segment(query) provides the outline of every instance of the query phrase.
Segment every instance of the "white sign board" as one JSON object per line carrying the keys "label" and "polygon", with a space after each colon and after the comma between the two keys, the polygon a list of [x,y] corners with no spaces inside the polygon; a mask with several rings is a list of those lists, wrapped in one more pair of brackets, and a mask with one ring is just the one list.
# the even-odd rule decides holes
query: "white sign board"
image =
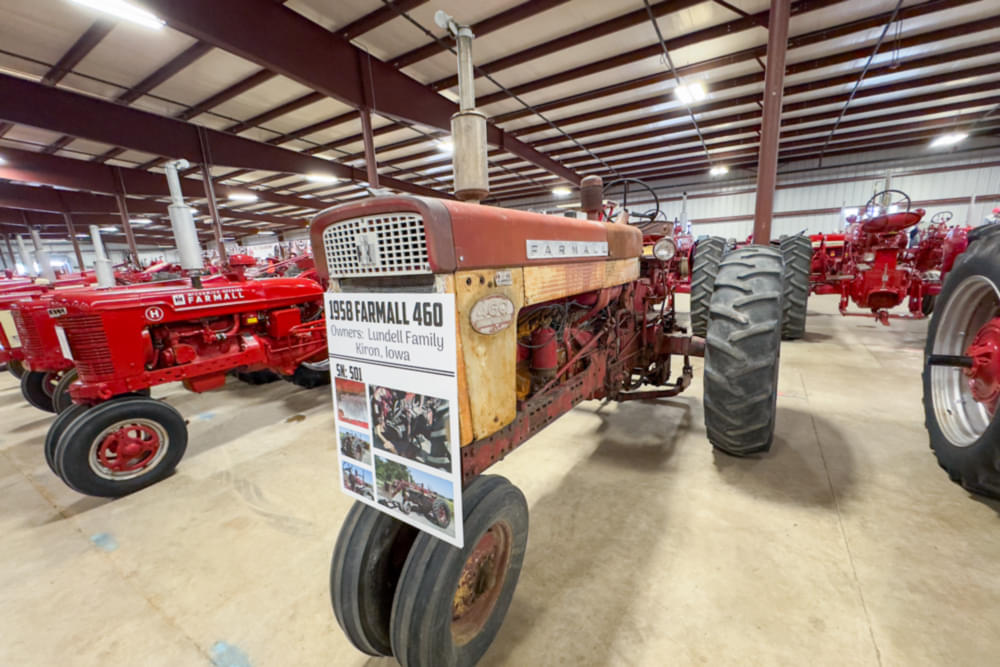
{"label": "white sign board", "polygon": [[463,546],[455,310],[454,294],[327,293],[325,306],[335,418],[340,484],[343,492],[390,515],[457,546]]}

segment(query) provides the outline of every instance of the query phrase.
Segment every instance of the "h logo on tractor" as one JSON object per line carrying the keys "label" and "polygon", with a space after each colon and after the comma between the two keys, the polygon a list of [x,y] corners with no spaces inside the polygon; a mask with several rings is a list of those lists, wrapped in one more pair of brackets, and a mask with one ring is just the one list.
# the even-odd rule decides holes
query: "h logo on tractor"
{"label": "h logo on tractor", "polygon": [[365,267],[374,267],[379,265],[380,261],[378,246],[378,233],[373,231],[371,232],[360,232],[355,237],[355,246],[357,254],[357,260],[359,265]]}

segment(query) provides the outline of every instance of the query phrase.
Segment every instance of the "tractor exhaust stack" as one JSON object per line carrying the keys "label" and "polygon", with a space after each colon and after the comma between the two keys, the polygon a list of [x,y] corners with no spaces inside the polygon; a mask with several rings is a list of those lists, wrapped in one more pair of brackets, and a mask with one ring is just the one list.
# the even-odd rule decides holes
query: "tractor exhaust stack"
{"label": "tractor exhaust stack", "polygon": [[42,242],[39,232],[36,228],[32,228],[30,231],[37,261],[39,265],[40,276],[53,284],[56,280],[55,273],[51,266],[51,262],[49,254]]}
{"label": "tractor exhaust stack", "polygon": [[189,168],[188,160],[176,160],[166,163],[165,169],[171,200],[168,210],[172,228],[180,258],[181,267],[185,270],[199,276],[203,268],[201,248],[198,239],[194,221],[192,209],[185,204],[177,170]]}
{"label": "tractor exhaust stack", "polygon": [[97,288],[108,288],[115,286],[115,281],[111,262],[107,256],[100,234],[99,226],[95,225],[90,225],[89,230],[95,254],[95,270],[97,278]]}
{"label": "tractor exhaust stack", "polygon": [[17,241],[19,255],[26,274],[32,277],[37,277],[37,273],[34,267],[34,261],[30,254],[26,248],[22,236],[16,233],[15,237]]}
{"label": "tractor exhaust stack", "polygon": [[457,45],[459,101],[459,111],[450,118],[453,143],[453,168],[455,196],[461,200],[477,203],[489,194],[489,184],[486,137],[486,115],[475,107],[474,70],[472,56],[472,42],[474,35],[469,26],[459,24],[443,10],[435,13],[435,22],[450,33],[455,38]]}

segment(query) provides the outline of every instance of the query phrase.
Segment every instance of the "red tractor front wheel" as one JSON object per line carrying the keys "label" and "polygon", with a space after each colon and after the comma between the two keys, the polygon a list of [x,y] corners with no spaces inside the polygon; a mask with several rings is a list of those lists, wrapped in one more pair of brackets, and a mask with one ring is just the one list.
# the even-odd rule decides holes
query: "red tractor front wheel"
{"label": "red tractor front wheel", "polygon": [[975,493],[1000,498],[1000,228],[984,237],[977,239],[961,257],[947,277],[937,301],[929,329],[925,351],[926,364],[923,374],[925,419],[931,446],[940,464],[952,480]]}
{"label": "red tractor front wheel", "polygon": [[117,497],[133,493],[170,475],[183,456],[187,443],[187,429],[184,419],[174,408],[160,401],[143,397],[131,396],[115,399],[82,412],[68,425],[59,437],[53,457],[55,468],[68,485],[81,493],[104,497]]}
{"label": "red tractor front wheel", "polygon": [[476,664],[489,647],[498,632],[512,600],[525,554],[528,531],[528,508],[523,494],[504,477],[480,476],[465,489],[463,497],[465,547],[458,549],[427,533],[417,535],[399,579],[391,614],[391,641],[393,654],[403,667],[454,667]]}
{"label": "red tractor front wheel", "polygon": [[63,374],[59,372],[27,371],[21,377],[21,387],[22,395],[29,404],[38,409],[49,412],[55,412],[53,401],[53,393]]}

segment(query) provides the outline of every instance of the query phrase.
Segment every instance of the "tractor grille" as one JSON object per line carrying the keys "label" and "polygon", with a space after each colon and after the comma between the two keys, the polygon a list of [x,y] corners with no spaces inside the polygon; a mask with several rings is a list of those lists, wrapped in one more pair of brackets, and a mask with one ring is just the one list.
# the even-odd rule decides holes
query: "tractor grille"
{"label": "tractor grille", "polygon": [[108,376],[115,372],[111,358],[111,353],[101,317],[96,315],[76,315],[59,318],[60,325],[64,327],[69,345],[80,377],[86,379]]}
{"label": "tractor grille", "polygon": [[36,356],[45,353],[37,325],[33,317],[25,318],[21,310],[12,310],[11,313],[13,319],[18,330],[21,346],[27,356]]}
{"label": "tractor grille", "polygon": [[389,213],[346,220],[327,227],[323,234],[323,243],[330,278],[425,274],[431,273],[423,221],[417,213]]}

